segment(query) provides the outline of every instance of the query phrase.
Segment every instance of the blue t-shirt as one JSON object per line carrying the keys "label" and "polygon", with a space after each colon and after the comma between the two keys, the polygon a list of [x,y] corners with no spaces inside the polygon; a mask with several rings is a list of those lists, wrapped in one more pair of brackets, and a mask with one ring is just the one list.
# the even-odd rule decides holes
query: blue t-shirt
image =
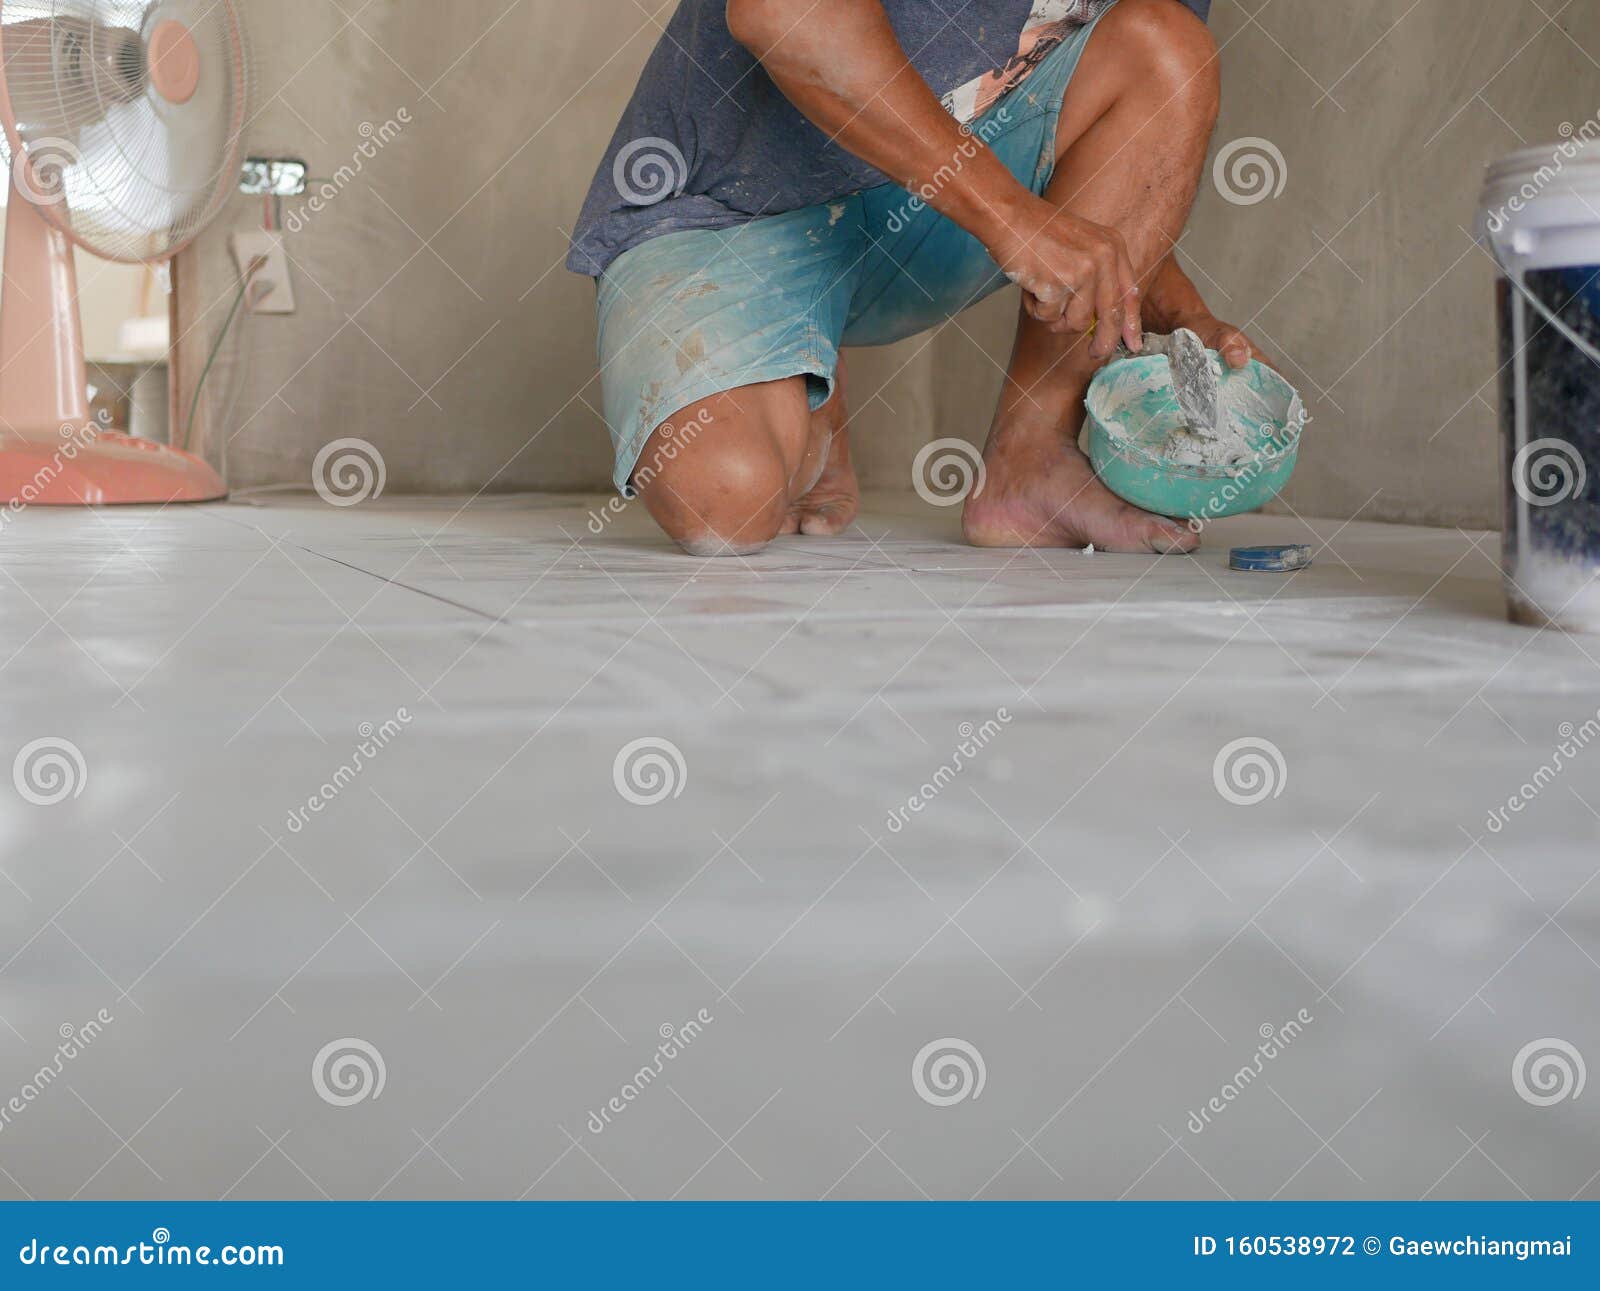
{"label": "blue t-shirt", "polygon": [[[733,39],[726,23],[726,0],[682,0],[650,58],[595,177],[578,220],[567,264],[574,271],[596,277],[621,253],[655,236],[680,230],[725,228],[761,216],[799,209],[888,182],[886,176],[830,139],[789,102],[753,56]],[[1107,9],[1113,0],[883,0],[885,11],[914,67],[957,119],[968,123],[1016,87],[1071,27],[1082,26]],[[1212,0],[1180,0],[1204,19]]]}

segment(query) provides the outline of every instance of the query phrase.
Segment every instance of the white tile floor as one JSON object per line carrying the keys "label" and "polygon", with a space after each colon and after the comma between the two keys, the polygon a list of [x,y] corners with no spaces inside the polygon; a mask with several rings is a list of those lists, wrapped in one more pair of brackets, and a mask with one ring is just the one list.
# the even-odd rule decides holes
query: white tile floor
{"label": "white tile floor", "polygon": [[[0,1196],[971,1196],[1600,1197],[1600,1098],[1539,1106],[1518,1096],[1512,1062],[1526,1043],[1553,1037],[1600,1061],[1600,748],[1585,749],[1497,834],[1485,823],[1600,706],[1600,641],[1504,623],[1491,537],[1446,531],[1316,523],[1317,566],[1290,579],[1227,573],[1229,542],[1307,538],[1300,521],[1261,517],[1218,525],[1199,560],[977,552],[955,544],[954,516],[903,498],[874,499],[856,536],[784,541],[752,561],[693,562],[667,549],[636,510],[591,533],[591,498],[394,499],[336,510],[307,495],[188,510],[21,514],[0,536],[0,720],[6,769],[35,740],[65,741],[68,794],[35,748],[0,796]],[[913,1087],[913,1058],[946,1037],[982,1055],[982,1095],[937,1107]],[[342,1107],[318,1095],[313,1060],[340,1038],[382,1054],[382,1093]],[[1247,737],[1281,752],[1276,797],[1235,806],[1213,784],[1218,751]],[[633,806],[613,784],[618,751],[645,737],[673,745],[676,797]],[[1274,1058],[1258,1058],[1263,1030],[1310,1017]],[[710,1022],[670,1059],[656,1046],[703,1010]],[[65,1025],[92,1037],[61,1057]]]}

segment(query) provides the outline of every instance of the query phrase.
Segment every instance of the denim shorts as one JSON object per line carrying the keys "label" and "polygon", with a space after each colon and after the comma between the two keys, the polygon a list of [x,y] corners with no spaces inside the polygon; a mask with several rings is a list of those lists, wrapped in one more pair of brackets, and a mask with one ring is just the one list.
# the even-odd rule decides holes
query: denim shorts
{"label": "denim shorts", "polygon": [[[813,411],[833,394],[840,347],[888,344],[933,328],[1006,285],[1008,281],[978,240],[896,184],[887,184],[828,202],[717,230],[687,230],[661,235],[627,251],[609,266],[598,283],[598,328],[604,411],[615,454],[614,483],[625,496],[639,456],[652,432],[673,414],[711,395],[762,382],[804,375]],[[984,144],[1033,192],[1042,195],[1054,171],[1056,130],[1065,93],[1096,24],[1071,30],[1022,84],[970,123],[971,145]]]}

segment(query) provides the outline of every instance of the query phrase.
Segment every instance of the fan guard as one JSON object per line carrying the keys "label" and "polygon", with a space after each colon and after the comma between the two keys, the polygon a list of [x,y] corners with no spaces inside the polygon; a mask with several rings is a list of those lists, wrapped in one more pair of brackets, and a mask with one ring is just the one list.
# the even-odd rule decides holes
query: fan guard
{"label": "fan guard", "polygon": [[135,263],[171,257],[188,244],[218,211],[237,183],[249,88],[242,26],[231,0],[0,0],[0,58],[3,62],[0,156],[8,166],[19,151],[24,161],[16,182],[47,219],[75,242],[103,258]]}

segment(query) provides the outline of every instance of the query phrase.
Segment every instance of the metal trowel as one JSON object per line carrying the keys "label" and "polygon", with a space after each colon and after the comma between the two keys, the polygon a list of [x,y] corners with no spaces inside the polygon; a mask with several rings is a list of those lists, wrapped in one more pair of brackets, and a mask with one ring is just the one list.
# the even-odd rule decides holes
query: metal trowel
{"label": "metal trowel", "polygon": [[[1173,385],[1179,407],[1191,431],[1205,438],[1214,438],[1218,435],[1219,407],[1218,379],[1209,352],[1200,337],[1189,329],[1180,328],[1170,335],[1145,333],[1143,354],[1157,354],[1166,356],[1171,368]],[[1123,345],[1119,345],[1117,358],[1136,357]]]}

